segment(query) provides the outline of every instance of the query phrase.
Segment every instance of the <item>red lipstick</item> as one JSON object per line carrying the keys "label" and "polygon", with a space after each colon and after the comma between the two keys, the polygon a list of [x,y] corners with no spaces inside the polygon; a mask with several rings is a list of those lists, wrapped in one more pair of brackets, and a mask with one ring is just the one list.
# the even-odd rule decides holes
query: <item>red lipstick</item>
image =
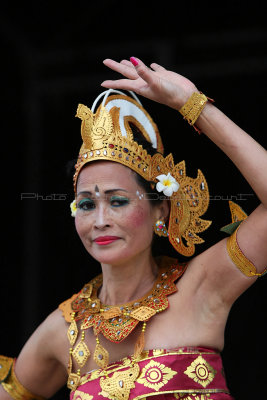
{"label": "red lipstick", "polygon": [[115,236],[102,236],[95,238],[94,241],[95,242],[99,245],[106,245],[111,243],[115,241],[116,240],[120,239],[119,237]]}

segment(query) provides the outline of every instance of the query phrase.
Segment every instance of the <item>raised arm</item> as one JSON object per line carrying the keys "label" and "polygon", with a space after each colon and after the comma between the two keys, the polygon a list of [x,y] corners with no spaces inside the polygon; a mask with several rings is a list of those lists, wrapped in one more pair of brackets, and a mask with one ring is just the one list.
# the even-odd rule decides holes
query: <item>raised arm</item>
{"label": "raised arm", "polygon": [[[215,143],[234,163],[254,190],[261,203],[241,225],[237,233],[238,244],[245,256],[255,265],[257,273],[263,272],[267,264],[267,154],[266,150],[211,103],[208,102],[197,120],[195,125]],[[193,93],[199,91],[194,84],[182,76],[166,69],[156,64],[151,64],[151,69],[144,65],[141,60],[133,58],[131,63],[125,60],[120,63],[110,60],[105,60],[104,64],[110,68],[122,74],[127,79],[121,79],[114,81],[106,81],[101,84],[105,87],[131,90],[150,99],[164,104],[178,110],[185,104]],[[198,269],[197,275],[202,273],[205,278],[205,288],[206,294],[212,291],[222,298],[225,303],[230,304],[257,279],[244,276],[235,265],[229,256],[226,249],[226,238],[200,255],[192,263],[192,269]],[[200,263],[204,268],[198,268]]]}

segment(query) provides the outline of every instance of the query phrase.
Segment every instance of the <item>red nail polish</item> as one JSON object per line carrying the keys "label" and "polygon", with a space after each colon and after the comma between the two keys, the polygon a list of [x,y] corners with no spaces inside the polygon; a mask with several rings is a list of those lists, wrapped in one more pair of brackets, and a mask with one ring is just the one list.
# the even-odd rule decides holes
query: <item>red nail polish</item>
{"label": "red nail polish", "polygon": [[130,60],[133,65],[136,66],[138,65],[138,61],[137,60],[135,57],[130,57]]}

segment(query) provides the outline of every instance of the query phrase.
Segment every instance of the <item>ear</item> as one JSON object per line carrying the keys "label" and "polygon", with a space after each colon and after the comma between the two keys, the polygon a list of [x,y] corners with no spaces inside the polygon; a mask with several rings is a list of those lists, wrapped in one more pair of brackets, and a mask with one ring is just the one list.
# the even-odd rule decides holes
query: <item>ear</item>
{"label": "ear", "polygon": [[157,207],[156,214],[156,219],[158,220],[160,219],[165,221],[166,222],[168,221],[170,210],[170,202],[168,199],[164,199]]}

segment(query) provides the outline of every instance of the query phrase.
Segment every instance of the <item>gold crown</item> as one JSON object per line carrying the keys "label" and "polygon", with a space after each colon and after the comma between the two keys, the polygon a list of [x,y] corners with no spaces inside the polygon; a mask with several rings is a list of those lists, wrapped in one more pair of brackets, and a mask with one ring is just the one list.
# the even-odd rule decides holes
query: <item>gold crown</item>
{"label": "gold crown", "polygon": [[[162,141],[156,125],[149,115],[137,101],[125,95],[114,95],[106,98],[105,107],[102,103],[95,114],[87,106],[79,104],[76,115],[82,120],[81,133],[83,141],[75,167],[74,182],[74,190],[76,194],[77,181],[79,173],[84,165],[95,160],[106,160],[120,163],[130,168],[143,177],[147,181],[156,183],[160,174],[171,174],[179,184],[179,190],[170,197],[171,205],[168,227],[168,234],[169,240],[175,249],[181,254],[191,256],[195,251],[195,245],[204,242],[197,234],[205,230],[210,226],[211,222],[200,218],[208,208],[209,200],[208,186],[204,176],[200,170],[196,179],[186,176],[185,161],[175,164],[171,153],[164,159]],[[151,143],[153,147],[159,152],[152,156],[139,144],[134,139],[131,124],[137,127],[146,140]]]}

